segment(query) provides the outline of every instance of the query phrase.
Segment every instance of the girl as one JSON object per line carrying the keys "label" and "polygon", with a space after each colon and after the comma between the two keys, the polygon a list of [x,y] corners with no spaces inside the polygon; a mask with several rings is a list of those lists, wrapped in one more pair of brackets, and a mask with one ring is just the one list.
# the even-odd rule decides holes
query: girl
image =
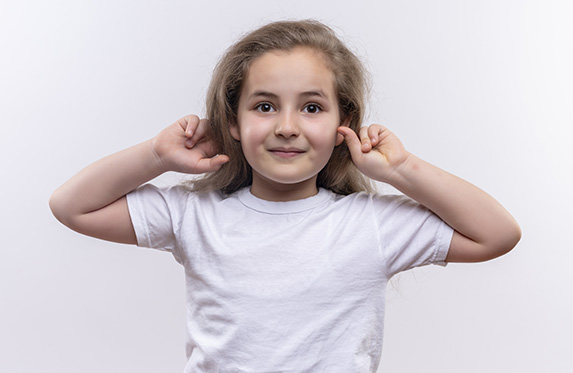
{"label": "girl", "polygon": [[[361,128],[364,108],[365,82],[362,65],[326,25],[312,21],[271,23],[247,35],[226,52],[214,72],[207,99],[207,120],[188,115],[162,130],[155,138],[100,160],[80,172],[55,191],[49,203],[55,216],[71,229],[97,238],[169,251],[185,268],[188,304],[187,372],[376,372],[382,346],[385,285],[395,273],[430,263],[486,261],[510,251],[520,239],[520,228],[506,210],[482,190],[410,154],[392,132],[377,124]],[[168,170],[204,176],[187,184],[161,189],[145,183]],[[407,196],[392,196],[373,193],[369,179],[391,184]]]}

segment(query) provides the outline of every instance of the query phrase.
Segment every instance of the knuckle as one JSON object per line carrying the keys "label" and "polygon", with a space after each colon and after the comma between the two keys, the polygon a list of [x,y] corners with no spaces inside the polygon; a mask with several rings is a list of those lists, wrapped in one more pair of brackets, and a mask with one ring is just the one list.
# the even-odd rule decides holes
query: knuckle
{"label": "knuckle", "polygon": [[185,117],[188,123],[191,124],[195,124],[199,123],[200,118],[196,115],[189,115]]}

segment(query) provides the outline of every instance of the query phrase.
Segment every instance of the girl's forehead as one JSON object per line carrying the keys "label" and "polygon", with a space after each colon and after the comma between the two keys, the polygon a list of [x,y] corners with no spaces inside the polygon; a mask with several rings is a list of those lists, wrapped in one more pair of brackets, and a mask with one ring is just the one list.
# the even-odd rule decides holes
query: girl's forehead
{"label": "girl's forehead", "polygon": [[324,53],[317,49],[310,47],[302,46],[298,46],[290,49],[279,49],[268,51],[257,57],[251,62],[251,66],[261,60],[266,59],[279,60],[277,59],[290,60],[305,60],[309,61],[323,69],[332,70]]}
{"label": "girl's forehead", "polygon": [[243,88],[247,90],[256,89],[272,90],[289,89],[302,89],[306,90],[312,88],[328,91],[329,95],[334,93],[334,83],[335,77],[333,71],[326,62],[322,54],[310,48],[296,48],[288,51],[280,50],[267,52],[253,61],[250,66],[245,77]]}

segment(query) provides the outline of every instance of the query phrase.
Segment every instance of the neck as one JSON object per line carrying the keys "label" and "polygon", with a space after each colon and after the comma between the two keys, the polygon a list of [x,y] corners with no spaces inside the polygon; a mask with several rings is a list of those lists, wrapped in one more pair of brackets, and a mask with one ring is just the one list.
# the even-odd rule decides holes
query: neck
{"label": "neck", "polygon": [[251,193],[258,198],[270,201],[280,201],[280,202],[297,200],[312,197],[318,193],[318,189],[316,186],[316,177],[299,183],[289,184],[283,184],[260,178],[253,175],[253,182],[251,186]]}

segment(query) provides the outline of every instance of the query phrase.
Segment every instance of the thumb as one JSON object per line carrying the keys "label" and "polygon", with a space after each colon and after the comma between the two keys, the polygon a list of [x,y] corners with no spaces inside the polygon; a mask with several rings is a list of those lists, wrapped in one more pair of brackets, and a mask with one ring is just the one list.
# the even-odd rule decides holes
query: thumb
{"label": "thumb", "polygon": [[221,166],[229,161],[229,157],[227,155],[219,154],[218,154],[210,158],[206,159],[205,160],[207,165],[208,171],[214,171],[218,170]]}
{"label": "thumb", "polygon": [[194,173],[200,173],[213,172],[218,170],[221,166],[229,161],[229,157],[221,154],[222,155],[216,155],[210,158],[204,158],[198,159],[194,167]]}
{"label": "thumb", "polygon": [[351,154],[352,158],[356,158],[362,155],[362,145],[357,135],[351,128],[344,126],[339,126],[337,132],[343,136]]}
{"label": "thumb", "polygon": [[226,155],[222,154],[218,154],[211,158],[211,163],[213,166],[218,168],[229,161],[231,159]]}

